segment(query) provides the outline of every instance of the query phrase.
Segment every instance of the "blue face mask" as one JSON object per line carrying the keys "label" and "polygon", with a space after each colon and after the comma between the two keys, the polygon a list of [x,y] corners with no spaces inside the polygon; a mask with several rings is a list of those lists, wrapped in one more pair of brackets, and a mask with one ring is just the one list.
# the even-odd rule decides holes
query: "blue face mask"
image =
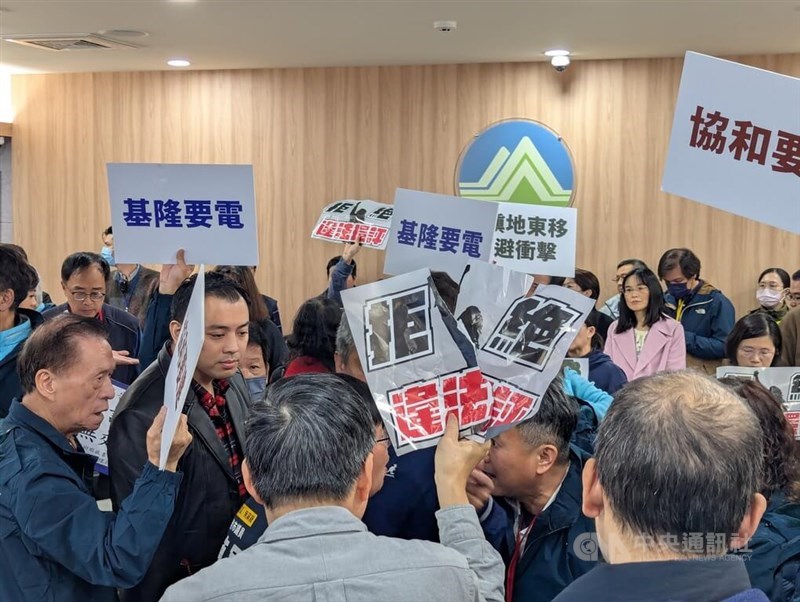
{"label": "blue face mask", "polygon": [[688,288],[686,283],[670,283],[667,287],[668,293],[672,295],[676,300],[679,300],[687,297],[691,294],[691,290]]}
{"label": "blue face mask", "polygon": [[113,248],[104,245],[100,252],[101,257],[111,266],[115,266],[115,261],[113,252]]}
{"label": "blue face mask", "polygon": [[263,401],[267,383],[266,376],[259,376],[261,377],[256,377],[245,379],[249,390],[252,402],[257,403]]}

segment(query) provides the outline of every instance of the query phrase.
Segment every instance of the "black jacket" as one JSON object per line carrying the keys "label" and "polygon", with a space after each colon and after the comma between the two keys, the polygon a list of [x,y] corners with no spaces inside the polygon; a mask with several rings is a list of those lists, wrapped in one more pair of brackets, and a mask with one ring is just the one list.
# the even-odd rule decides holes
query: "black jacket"
{"label": "black jacket", "polygon": [[[13,399],[22,397],[22,391],[19,376],[17,370],[17,359],[25,342],[23,340],[4,358],[0,362],[0,418],[4,418],[8,413]],[[37,328],[43,321],[43,316],[36,311],[18,308],[17,314],[25,317],[30,320],[32,329]]]}
{"label": "black jacket", "polygon": [[[173,515],[147,574],[139,585],[123,593],[122,600],[141,602],[157,601],[169,585],[212,564],[216,560],[230,524],[241,504],[238,488],[226,451],[217,436],[212,422],[190,388],[184,408],[193,440],[179,464],[183,479]],[[115,510],[130,493],[146,461],[146,433],[164,402],[165,379],[171,359],[164,345],[157,358],[125,393],[112,420],[108,441],[109,470],[111,482],[111,497]],[[226,395],[226,399],[235,431],[244,451],[245,441],[244,427],[249,394],[242,375],[238,373],[229,379],[231,385]]]}
{"label": "black jacket", "polygon": [[[102,304],[103,322],[109,333],[109,343],[114,351],[129,351],[130,357],[138,358],[140,349],[140,335],[139,322],[135,317],[120,309],[107,304]],[[136,379],[139,373],[139,366],[118,366],[111,377],[124,384],[129,385]],[[68,311],[68,305],[64,303],[43,313],[44,320],[49,320]]]}

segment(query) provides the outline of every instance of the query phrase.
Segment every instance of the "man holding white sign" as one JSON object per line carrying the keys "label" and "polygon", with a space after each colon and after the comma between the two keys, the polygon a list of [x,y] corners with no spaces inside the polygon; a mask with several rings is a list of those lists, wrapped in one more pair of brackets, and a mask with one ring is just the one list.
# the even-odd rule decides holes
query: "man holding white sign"
{"label": "man holding white sign", "polygon": [[75,436],[81,431],[98,429],[114,393],[111,377],[115,364],[106,329],[99,321],[66,314],[43,324],[28,339],[18,361],[24,397],[11,405],[9,417],[0,424],[0,587],[2,601],[57,599],[61,602],[117,601],[116,588],[133,586],[143,578],[172,516],[182,477],[177,471],[178,462],[192,440],[184,417],[168,451],[166,470],[158,470],[164,411],[152,415],[133,441],[141,450],[138,478],[116,514],[99,510],[90,487],[95,458],[84,452]]}
{"label": "man holding white sign", "polygon": [[[249,315],[245,292],[230,279],[219,273],[209,272],[204,275],[205,285],[197,291],[203,301],[200,309],[190,301],[197,276],[193,276],[179,286],[172,300],[170,330],[171,340],[164,345],[157,358],[124,395],[111,426],[108,448],[113,501],[116,507],[127,494],[138,475],[143,449],[136,437],[165,403],[179,402],[169,410],[187,414],[189,427],[196,441],[191,454],[180,463],[186,477],[177,502],[174,517],[164,536],[148,573],[138,586],[123,593],[122,601],[146,602],[158,599],[169,585],[213,563],[224,540],[230,523],[246,496],[241,468],[245,438],[244,425],[249,398],[248,389],[239,369],[239,361],[244,356],[248,340]],[[179,396],[167,393],[170,389],[179,392],[188,389],[185,405]],[[184,329],[189,329],[188,336],[185,350],[181,345]],[[198,352],[196,340],[203,341]],[[196,368],[191,361],[197,353]],[[176,278],[181,276],[181,270],[175,270]]]}

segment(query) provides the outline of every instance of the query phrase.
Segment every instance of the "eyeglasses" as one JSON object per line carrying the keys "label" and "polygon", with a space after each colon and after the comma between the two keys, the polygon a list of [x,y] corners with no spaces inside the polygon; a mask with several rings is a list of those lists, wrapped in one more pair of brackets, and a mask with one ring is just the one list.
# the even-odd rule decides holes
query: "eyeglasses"
{"label": "eyeglasses", "polygon": [[773,290],[781,290],[784,288],[781,283],[767,282],[762,282],[758,284],[758,288],[763,290],[767,288]]}
{"label": "eyeglasses", "polygon": [[738,351],[741,355],[748,357],[755,357],[756,355],[763,359],[765,359],[769,357],[775,353],[775,349],[771,349],[763,348],[758,349],[750,347],[740,347]]}
{"label": "eyeglasses", "polygon": [[376,439],[375,443],[378,444],[382,444],[387,448],[389,448],[391,443],[390,438],[389,436],[386,436],[379,439]]}
{"label": "eyeglasses", "polygon": [[649,291],[649,288],[645,285],[639,285],[635,287],[624,287],[623,293],[627,295],[635,293],[643,294],[645,291]]}
{"label": "eyeglasses", "polygon": [[107,293],[98,291],[90,293],[80,292],[76,292],[70,291],[70,294],[75,301],[82,302],[88,299],[87,298],[93,301],[98,301],[104,299]]}
{"label": "eyeglasses", "polygon": [[612,278],[612,282],[616,282],[614,283],[620,282],[620,281],[625,279],[628,275],[627,273],[625,274],[616,275],[616,276]]}
{"label": "eyeglasses", "polygon": [[792,301],[800,303],[800,293],[796,293],[792,294],[793,293],[789,293],[785,295],[785,299]]}

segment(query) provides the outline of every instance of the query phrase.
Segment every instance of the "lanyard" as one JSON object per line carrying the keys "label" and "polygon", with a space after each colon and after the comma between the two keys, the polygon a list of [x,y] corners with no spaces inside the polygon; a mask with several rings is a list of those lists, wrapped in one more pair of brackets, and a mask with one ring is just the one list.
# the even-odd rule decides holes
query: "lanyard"
{"label": "lanyard", "polygon": [[513,598],[514,583],[517,565],[520,558],[524,551],[527,540],[538,518],[538,513],[533,517],[526,531],[521,530],[517,533],[514,552],[510,561],[507,573],[506,602],[512,602]]}
{"label": "lanyard", "polygon": [[683,299],[679,299],[677,303],[676,314],[676,320],[680,322],[682,316],[685,308],[685,304]]}

